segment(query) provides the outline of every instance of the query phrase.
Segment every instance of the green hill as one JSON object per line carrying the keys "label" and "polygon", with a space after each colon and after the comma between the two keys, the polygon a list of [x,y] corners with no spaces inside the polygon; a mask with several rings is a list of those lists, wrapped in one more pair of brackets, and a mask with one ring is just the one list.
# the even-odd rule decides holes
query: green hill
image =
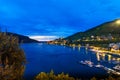
{"label": "green hill", "polygon": [[86,38],[90,38],[92,36],[96,37],[97,36],[107,36],[111,35],[111,36],[116,38],[120,36],[120,19],[116,19],[116,20],[104,23],[100,25],[88,30],[84,32],[79,32],[64,39],[71,40],[76,40]]}

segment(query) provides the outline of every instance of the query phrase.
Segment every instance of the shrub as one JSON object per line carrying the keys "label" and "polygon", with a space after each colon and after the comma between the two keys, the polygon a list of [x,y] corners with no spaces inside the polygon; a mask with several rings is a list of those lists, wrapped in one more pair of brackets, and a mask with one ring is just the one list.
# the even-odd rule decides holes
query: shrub
{"label": "shrub", "polygon": [[76,80],[72,77],[71,77],[67,74],[62,73],[57,75],[56,76],[52,70],[50,71],[52,72],[48,73],[42,72],[35,77],[35,80]]}

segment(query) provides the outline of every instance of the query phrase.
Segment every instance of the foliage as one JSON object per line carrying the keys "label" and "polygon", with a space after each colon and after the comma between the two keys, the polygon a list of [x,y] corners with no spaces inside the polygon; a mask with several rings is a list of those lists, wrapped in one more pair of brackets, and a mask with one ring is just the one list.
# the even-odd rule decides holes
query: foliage
{"label": "foliage", "polygon": [[42,72],[36,76],[35,80],[76,80],[72,77],[71,77],[67,74],[62,73],[57,75],[56,76],[52,70],[50,71],[52,72],[48,73]]}
{"label": "foliage", "polygon": [[104,80],[120,80],[120,77],[115,77],[109,76],[109,77]]}
{"label": "foliage", "polygon": [[18,38],[11,35],[11,36],[4,32],[5,33],[1,32],[0,33],[0,73],[1,77],[0,75],[0,80],[14,80],[12,79],[17,80],[21,80],[22,78],[22,77],[24,70],[25,67],[24,66],[25,60],[26,62],[25,56],[23,51],[20,47],[18,42]]}
{"label": "foliage", "polygon": [[[64,74],[63,71],[61,74],[55,75],[52,69],[50,73],[48,73],[42,72],[35,77],[35,80],[85,80],[83,79],[76,79],[72,77],[68,77],[70,76],[68,74]],[[112,77],[114,76],[109,76],[106,78],[98,78],[94,77],[90,79],[86,79],[89,80],[120,80],[120,77],[118,76],[114,77],[116,76]]]}
{"label": "foliage", "polygon": [[91,80],[97,80],[94,76]]}

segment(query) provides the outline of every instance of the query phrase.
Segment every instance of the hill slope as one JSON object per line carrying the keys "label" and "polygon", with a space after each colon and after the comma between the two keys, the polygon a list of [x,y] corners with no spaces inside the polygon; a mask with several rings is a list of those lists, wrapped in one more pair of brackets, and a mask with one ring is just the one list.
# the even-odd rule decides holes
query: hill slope
{"label": "hill slope", "polygon": [[18,37],[19,41],[20,44],[21,42],[24,43],[35,43],[40,42],[35,40],[29,38],[29,37],[22,35],[14,33],[9,32],[5,33],[8,35],[12,35],[13,36]]}
{"label": "hill slope", "polygon": [[85,37],[98,36],[106,35],[104,36],[112,35],[114,37],[119,37],[120,35],[120,19],[116,19],[116,20],[104,23],[100,25],[88,30],[84,32],[79,32],[73,35],[66,38],[67,39],[71,40],[75,40]]}

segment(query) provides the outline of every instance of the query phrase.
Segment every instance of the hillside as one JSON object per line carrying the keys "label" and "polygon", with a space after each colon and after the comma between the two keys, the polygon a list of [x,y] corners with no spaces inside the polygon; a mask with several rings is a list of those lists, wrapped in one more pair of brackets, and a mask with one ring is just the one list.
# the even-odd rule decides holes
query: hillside
{"label": "hillside", "polygon": [[120,19],[116,19],[116,20],[104,23],[98,26],[92,28],[84,32],[79,32],[73,35],[66,38],[66,39],[71,40],[75,40],[80,39],[84,37],[98,36],[105,36],[112,35],[114,37],[119,37],[120,35]]}
{"label": "hillside", "polygon": [[31,39],[29,37],[22,35],[14,33],[9,32],[5,33],[8,35],[12,35],[13,36],[18,37],[19,41],[20,44],[21,42],[24,43],[37,43],[38,41]]}

